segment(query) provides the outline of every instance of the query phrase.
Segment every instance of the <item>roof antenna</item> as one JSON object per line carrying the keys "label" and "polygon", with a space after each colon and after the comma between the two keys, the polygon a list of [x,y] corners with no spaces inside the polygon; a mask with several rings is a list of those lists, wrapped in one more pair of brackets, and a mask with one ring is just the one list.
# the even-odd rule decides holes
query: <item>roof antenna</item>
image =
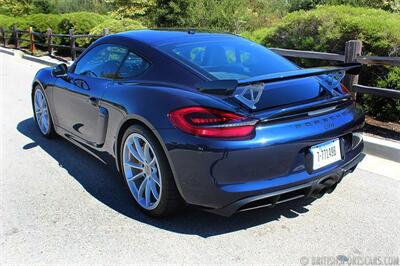
{"label": "roof antenna", "polygon": [[196,33],[195,29],[191,28],[187,30],[189,31],[186,33],[191,34],[195,34]]}

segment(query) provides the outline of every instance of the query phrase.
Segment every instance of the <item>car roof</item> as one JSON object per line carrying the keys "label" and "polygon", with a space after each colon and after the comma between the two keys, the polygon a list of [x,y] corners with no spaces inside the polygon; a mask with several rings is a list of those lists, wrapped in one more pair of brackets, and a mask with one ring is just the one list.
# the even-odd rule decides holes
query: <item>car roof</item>
{"label": "car roof", "polygon": [[124,32],[116,34],[116,35],[139,41],[147,44],[153,46],[162,46],[171,43],[190,41],[195,41],[215,39],[219,39],[224,38],[224,39],[237,38],[242,38],[233,34],[221,33],[199,32],[192,30],[183,31],[171,30],[135,30],[133,31]]}

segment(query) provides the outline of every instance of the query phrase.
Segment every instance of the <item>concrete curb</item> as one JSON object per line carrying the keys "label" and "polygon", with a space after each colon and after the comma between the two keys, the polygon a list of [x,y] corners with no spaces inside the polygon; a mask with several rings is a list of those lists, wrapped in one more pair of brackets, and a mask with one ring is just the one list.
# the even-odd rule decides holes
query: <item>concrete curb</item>
{"label": "concrete curb", "polygon": [[0,52],[10,55],[14,56],[14,52],[11,50],[0,47]]}
{"label": "concrete curb", "polygon": [[43,64],[49,66],[54,66],[64,62],[59,61],[55,59],[50,59],[52,60],[41,58],[40,58],[33,56],[25,54],[23,54],[22,57],[24,59],[29,60],[34,62]]}
{"label": "concrete curb", "polygon": [[395,142],[374,137],[363,135],[365,147],[364,145],[364,152],[368,154],[372,155],[386,159],[400,163],[400,143]]}
{"label": "concrete curb", "polygon": [[10,55],[18,57],[24,59],[34,62],[42,64],[49,66],[54,66],[58,64],[65,63],[65,62],[47,56],[45,57],[37,57],[30,55],[26,54],[23,52],[19,50],[12,49],[0,47],[0,52]]}

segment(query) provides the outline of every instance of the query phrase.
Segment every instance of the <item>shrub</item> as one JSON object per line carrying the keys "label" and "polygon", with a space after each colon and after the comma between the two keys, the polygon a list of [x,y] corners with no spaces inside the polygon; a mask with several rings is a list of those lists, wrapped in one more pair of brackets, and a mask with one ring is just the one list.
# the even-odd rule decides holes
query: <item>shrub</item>
{"label": "shrub", "polygon": [[[0,15],[0,27],[2,27],[7,30],[11,30],[14,25],[19,29],[26,29],[30,26],[29,25],[25,20],[24,18],[19,17],[15,17]],[[22,46],[26,46],[28,42],[24,41],[21,41],[20,44]],[[27,34],[20,34],[20,38],[28,38]],[[9,44],[14,44],[14,39],[10,38],[8,41]],[[12,37],[13,35],[12,33],[8,32],[9,33],[5,33],[8,38]]]}
{"label": "shrub", "polygon": [[90,34],[102,34],[104,28],[108,28],[110,32],[110,33],[114,33],[132,30],[143,29],[144,27],[141,23],[135,20],[131,19],[119,19],[121,20],[113,19],[108,19],[106,20],[95,27],[90,31]]}
{"label": "shrub", "polygon": [[35,15],[31,15],[24,17],[24,20],[31,26],[32,26],[34,31],[41,32],[46,32],[48,28],[52,29],[54,33],[58,33],[59,31],[59,25],[62,19],[63,18],[59,15],[51,14],[33,14]]}
{"label": "shrub", "polygon": [[[52,29],[54,33],[59,33],[68,34],[70,29],[74,29],[74,34],[88,34],[92,29],[106,20],[107,16],[100,15],[95,13],[87,12],[78,12],[76,13],[69,13],[61,15],[51,14],[35,14],[22,17],[13,17],[0,15],[0,26],[7,28],[11,28],[14,24],[19,29],[28,29],[31,25],[34,31],[41,32],[46,32],[48,28]],[[86,46],[92,41],[87,38],[81,38],[76,41],[78,46]],[[68,38],[54,38],[53,42],[57,44],[68,44],[69,42]],[[45,42],[45,38],[35,37],[39,42]],[[26,36],[22,37],[26,39]]]}
{"label": "shrub", "polygon": [[[88,34],[91,30],[93,28],[106,20],[107,16],[101,15],[95,13],[87,12],[77,12],[73,13],[69,13],[62,15],[62,18],[58,26],[60,33],[68,34],[70,29],[74,29],[74,34]],[[90,43],[90,39],[84,38],[80,38],[75,42],[80,46],[86,46]],[[65,39],[64,42],[68,42]]]}
{"label": "shrub", "polygon": [[8,29],[12,27],[12,26],[15,22],[15,18],[13,17],[8,16],[4,15],[0,15],[0,27],[2,27]]}
{"label": "shrub", "polygon": [[26,29],[32,26],[33,30],[39,32],[46,32],[48,28],[52,28],[54,32],[58,32],[59,30],[58,26],[61,21],[61,16],[53,14],[33,14],[35,15],[30,15],[22,17],[15,17],[0,15],[0,26],[11,29],[14,24],[19,29]]}
{"label": "shrub", "polygon": [[253,31],[246,31],[241,33],[240,35],[255,42],[260,43],[263,41],[266,35],[270,34],[270,31],[274,30],[270,28],[261,28]]}
{"label": "shrub", "polygon": [[340,53],[344,52],[345,42],[352,39],[358,39],[363,41],[363,50],[370,54],[381,55],[385,56],[390,55],[394,56],[400,54],[399,48],[400,40],[400,31],[397,29],[400,24],[400,15],[391,13],[381,10],[365,8],[358,8],[347,6],[318,6],[315,10],[294,12],[288,15],[272,30],[267,33],[262,43],[271,46],[278,46],[284,48],[292,48],[308,50],[325,51]]}
{"label": "shrub", "polygon": [[[47,31],[48,27],[52,29],[55,34],[59,32],[58,26],[61,20],[61,16],[53,14],[33,14],[35,15],[30,15],[23,17],[16,17],[0,16],[0,26],[11,29],[14,24],[18,29],[26,30],[30,27],[32,27],[34,31],[43,33]],[[35,36],[36,41],[42,43],[46,43],[46,37]],[[21,34],[21,38],[27,39],[28,38],[27,34]],[[57,44],[61,41],[57,38],[55,38],[53,42]],[[21,46],[26,46],[28,43],[25,41],[21,42]]]}
{"label": "shrub", "polygon": [[[59,24],[61,21],[61,16],[53,14],[35,14],[24,17],[24,20],[28,27],[32,25],[33,31],[45,33],[50,28],[52,29],[53,33],[58,33],[59,31]],[[38,42],[42,43],[46,43],[47,41],[47,37],[43,37],[35,36],[35,38]],[[56,45],[57,44],[61,43],[61,40],[58,38],[54,38],[53,41]]]}
{"label": "shrub", "polygon": [[344,4],[353,6],[358,7],[366,7],[383,9],[389,11],[394,12],[398,12],[400,9],[400,3],[396,0],[293,0],[289,1],[286,1],[286,7],[289,12],[300,10],[309,10],[314,8],[318,5],[326,4],[327,5],[339,5]]}
{"label": "shrub", "polygon": [[[386,98],[369,95],[363,95],[363,106],[365,111],[369,114],[379,119],[384,120],[395,121],[400,122],[400,99],[395,100]],[[393,67],[384,79],[379,79],[377,82],[377,86],[385,88],[390,88],[400,90],[400,67]]]}

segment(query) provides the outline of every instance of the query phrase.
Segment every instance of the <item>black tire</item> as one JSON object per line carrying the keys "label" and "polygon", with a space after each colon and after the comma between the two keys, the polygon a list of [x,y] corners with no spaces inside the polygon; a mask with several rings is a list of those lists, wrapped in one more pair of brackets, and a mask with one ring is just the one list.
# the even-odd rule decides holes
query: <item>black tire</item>
{"label": "black tire", "polygon": [[[47,99],[44,91],[41,87],[40,85],[36,85],[33,92],[32,103],[34,118],[36,124],[39,130],[44,137],[48,138],[52,138],[56,136],[57,135],[55,131],[51,113]],[[35,95],[37,90],[40,90],[44,96],[47,107],[49,123],[49,128],[47,132],[48,133],[45,133],[41,130],[39,125],[38,122],[37,115],[35,111]]]}
{"label": "black tire", "polygon": [[128,137],[133,133],[137,133],[145,137],[151,146],[159,163],[160,173],[161,171],[161,184],[162,182],[160,200],[157,206],[153,209],[149,210],[142,207],[135,199],[130,190],[129,191],[134,201],[141,211],[150,216],[155,217],[164,217],[178,212],[185,206],[184,202],[176,186],[174,178],[167,158],[159,142],[150,130],[140,125],[132,125],[124,133],[120,146],[120,161],[120,165],[121,173],[126,184],[129,190],[128,182],[125,176],[123,164],[123,152],[125,143]]}

